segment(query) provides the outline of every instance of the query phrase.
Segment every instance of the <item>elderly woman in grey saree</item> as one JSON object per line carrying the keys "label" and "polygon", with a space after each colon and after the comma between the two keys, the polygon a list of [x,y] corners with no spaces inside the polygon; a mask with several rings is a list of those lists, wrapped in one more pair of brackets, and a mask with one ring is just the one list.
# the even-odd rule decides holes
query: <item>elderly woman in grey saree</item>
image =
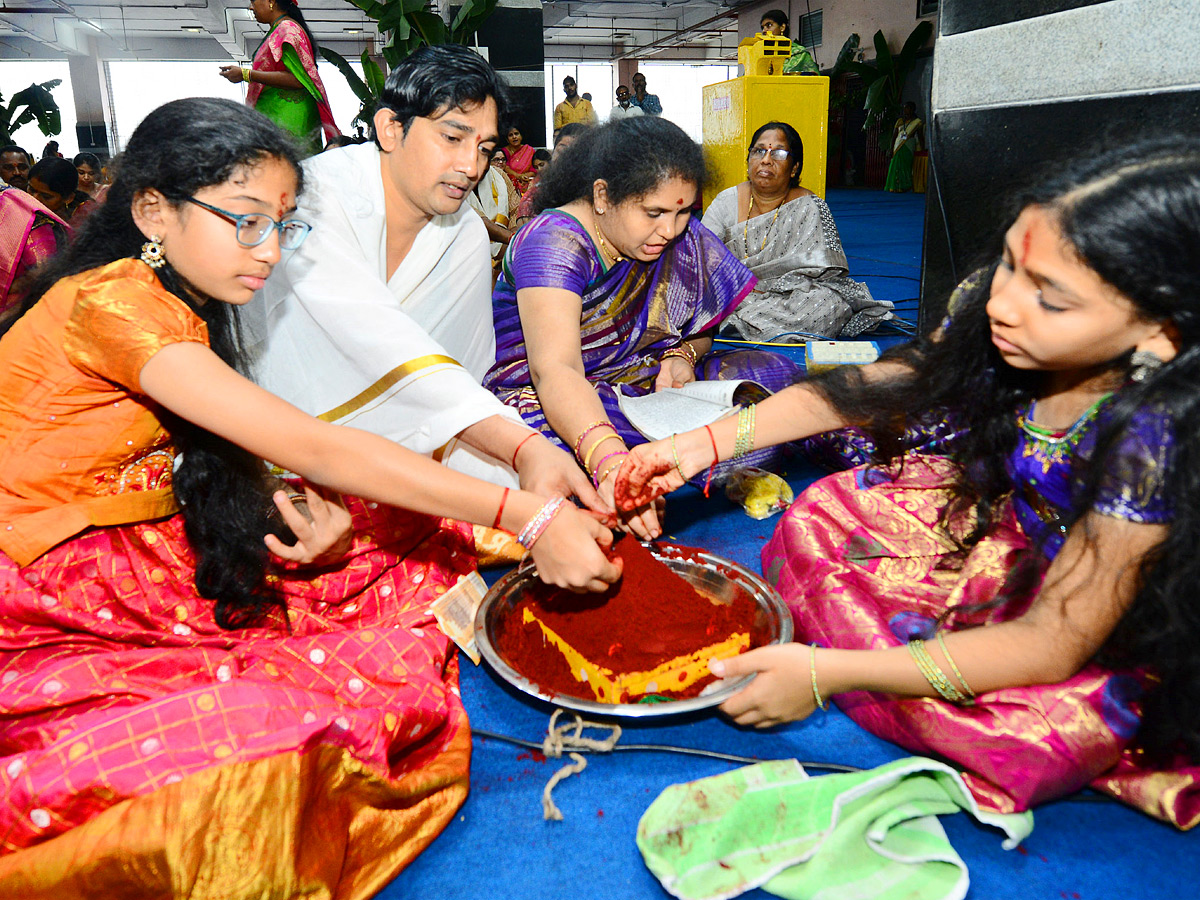
{"label": "elderly woman in grey saree", "polygon": [[787,123],[769,122],[756,131],[749,146],[747,181],[719,193],[704,214],[703,224],[718,235],[759,279],[755,289],[728,318],[722,328],[748,340],[765,341],[797,332],[831,338],[858,336],[892,317],[892,303],[873,299],[867,286],[847,277],[848,263],[831,214],[824,200],[798,185],[803,163],[803,147],[799,135]]}

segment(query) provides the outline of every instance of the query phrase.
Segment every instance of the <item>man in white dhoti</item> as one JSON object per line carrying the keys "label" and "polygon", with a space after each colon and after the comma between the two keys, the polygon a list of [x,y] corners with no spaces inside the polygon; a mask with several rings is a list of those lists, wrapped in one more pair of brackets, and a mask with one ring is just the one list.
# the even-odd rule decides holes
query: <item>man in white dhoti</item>
{"label": "man in white dhoti", "polygon": [[521,423],[519,416],[479,385],[495,356],[488,240],[481,218],[463,203],[499,142],[499,120],[507,104],[505,89],[490,66],[476,53],[454,44],[418,50],[389,74],[373,124],[375,142],[328,151],[304,162],[305,184],[297,216],[314,226],[305,244],[279,264],[242,317],[255,379],[268,389],[321,419],[378,433],[419,452],[436,455],[453,468],[496,482],[542,492],[572,494],[598,509],[601,503],[574,460]]}

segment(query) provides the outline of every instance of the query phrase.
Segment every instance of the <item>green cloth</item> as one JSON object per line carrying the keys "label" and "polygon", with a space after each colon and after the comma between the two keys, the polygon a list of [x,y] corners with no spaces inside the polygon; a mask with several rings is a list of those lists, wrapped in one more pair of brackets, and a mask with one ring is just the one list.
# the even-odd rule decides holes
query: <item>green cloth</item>
{"label": "green cloth", "polygon": [[284,44],[282,55],[283,62],[288,72],[299,80],[303,87],[298,89],[269,86],[264,85],[255,105],[255,109],[298,138],[309,153],[318,153],[322,148],[322,126],[318,105],[321,96],[320,91],[307,72],[296,50],[289,44]]}
{"label": "green cloth", "polygon": [[1002,846],[1011,850],[1033,830],[1032,813],[1000,814],[980,810],[957,772],[941,762],[912,756],[869,771],[810,778],[795,759],[765,762],[694,782],[669,787],[651,804],[638,825],[637,843],[647,865],[669,893],[686,900],[722,900],[758,887],[791,900],[887,900],[918,897],[922,900],[958,900],[967,894],[968,869],[950,844],[936,816],[966,810],[979,821],[997,827],[1008,835]]}
{"label": "green cloth", "polygon": [[785,62],[783,68],[783,74],[820,74],[820,70],[810,52],[801,44],[792,41],[789,57]]}

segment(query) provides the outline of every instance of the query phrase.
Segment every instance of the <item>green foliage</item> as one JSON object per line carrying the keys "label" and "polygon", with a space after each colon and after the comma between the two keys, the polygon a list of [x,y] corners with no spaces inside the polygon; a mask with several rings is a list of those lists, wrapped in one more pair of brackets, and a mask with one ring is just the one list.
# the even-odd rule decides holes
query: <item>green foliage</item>
{"label": "green foliage", "polygon": [[366,50],[362,54],[361,59],[365,80],[358,75],[347,60],[339,54],[329,48],[321,47],[320,54],[324,59],[337,67],[360,102],[361,106],[351,124],[360,123],[364,129],[368,128],[383,89],[385,76],[378,64],[370,58]]}
{"label": "green foliage", "polygon": [[61,79],[55,79],[39,84],[31,84],[26,88],[15,93],[6,107],[3,102],[4,96],[0,93],[0,143],[8,144],[13,142],[12,135],[23,126],[34,121],[45,136],[59,135],[61,131],[61,117],[59,108],[50,91],[61,84]]}
{"label": "green foliage", "polygon": [[894,122],[901,110],[901,97],[905,83],[915,64],[917,55],[927,42],[933,30],[932,22],[926,20],[918,23],[906,40],[899,54],[893,55],[881,30],[875,33],[873,40],[876,56],[874,62],[861,61],[860,38],[853,33],[843,46],[834,67],[834,75],[844,72],[858,75],[862,81],[862,88],[854,96],[854,101],[861,97],[868,114],[864,129],[876,123],[880,124],[882,139],[887,140]]}
{"label": "green foliage", "polygon": [[348,0],[377,22],[381,35],[386,35],[386,42],[380,52],[389,66],[394,66],[421,46],[449,43],[468,44],[479,28],[495,9],[498,0],[465,0],[450,26],[436,13],[429,9],[429,0]]}

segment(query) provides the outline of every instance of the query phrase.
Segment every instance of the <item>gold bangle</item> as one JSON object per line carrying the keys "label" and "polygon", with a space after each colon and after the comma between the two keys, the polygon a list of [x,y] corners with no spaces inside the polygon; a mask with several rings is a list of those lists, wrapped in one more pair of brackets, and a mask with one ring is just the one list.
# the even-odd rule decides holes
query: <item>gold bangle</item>
{"label": "gold bangle", "polygon": [[614,432],[600,438],[591,445],[585,454],[582,463],[583,467],[586,471],[590,471],[590,460],[595,450],[603,443],[611,439],[620,439],[619,435]]}
{"label": "gold bangle", "polygon": [[828,710],[828,705],[823,699],[819,691],[815,667],[815,657],[816,643],[810,644],[810,663],[811,685],[815,701],[818,708],[822,710]]}
{"label": "gold bangle", "polygon": [[968,699],[973,700],[976,696],[974,691],[970,688],[949,652],[944,639],[942,631],[940,629],[936,634],[936,638],[943,653],[954,674],[960,683]]}
{"label": "gold bangle", "polygon": [[[624,463],[624,458],[614,463],[610,466],[597,478],[595,483],[598,487],[603,482],[611,472],[621,467]],[[629,456],[626,452],[625,457]]]}
{"label": "gold bangle", "polygon": [[574,454],[578,458],[581,445],[585,437],[592,431],[600,427],[607,426],[616,431],[615,427],[606,419],[604,420],[598,420],[589,424],[584,429],[576,439],[573,449]]}
{"label": "gold bangle", "polygon": [[241,70],[244,82],[248,84],[251,83],[251,75],[253,71],[251,67],[243,66]]}
{"label": "gold bangle", "polygon": [[676,443],[676,434],[672,433],[670,437],[670,444],[676,469],[685,483],[688,480],[682,469],[680,459],[677,452]]}
{"label": "gold bangle", "polygon": [[920,639],[913,639],[908,642],[908,649],[921,673],[938,694],[944,699],[954,704],[970,704],[970,699],[956,688],[936,664],[925,648],[925,642]]}
{"label": "gold bangle", "polygon": [[671,357],[678,357],[683,359],[694,369],[698,358],[698,354],[695,348],[690,344],[686,342],[682,342],[678,346],[670,348],[663,352],[661,359],[664,360]]}

